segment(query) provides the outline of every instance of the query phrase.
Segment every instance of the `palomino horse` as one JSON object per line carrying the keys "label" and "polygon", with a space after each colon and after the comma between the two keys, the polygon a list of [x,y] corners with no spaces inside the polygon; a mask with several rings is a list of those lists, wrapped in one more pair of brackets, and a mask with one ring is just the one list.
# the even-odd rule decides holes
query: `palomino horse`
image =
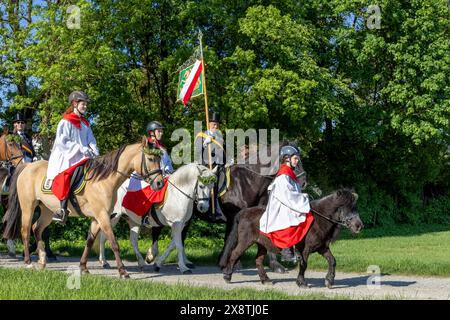
{"label": "palomino horse", "polygon": [[[346,189],[343,189],[323,198],[310,203],[314,220],[306,235],[295,247],[300,256],[299,263],[300,267],[296,283],[301,287],[307,287],[304,277],[308,258],[311,253],[318,252],[328,261],[329,267],[325,280],[325,285],[330,289],[334,282],[336,261],[329,247],[330,243],[338,237],[341,226],[347,227],[354,233],[358,233],[364,227],[356,208],[357,195]],[[279,250],[266,235],[259,234],[259,221],[266,207],[244,208],[236,217],[232,231],[225,245],[225,249],[220,261],[220,265],[223,269],[224,280],[229,283],[231,279],[234,265],[238,259],[252,244],[257,243],[258,249],[256,259],[256,264],[261,282],[272,284],[264,269],[263,261],[267,251],[278,253]]]}
{"label": "palomino horse", "polygon": [[[216,179],[215,175],[217,168],[211,171],[207,167],[192,163],[183,166],[176,170],[169,178],[164,203],[160,206],[156,207],[157,218],[162,225],[171,227],[172,233],[172,240],[164,254],[156,260],[154,267],[158,270],[171,251],[176,247],[178,255],[178,265],[181,273],[192,273],[188,266],[193,264],[186,257],[181,235],[183,228],[192,216],[194,202],[197,202],[196,208],[201,212],[206,212],[209,207],[210,194]],[[128,178],[118,191],[117,200],[113,213],[118,213],[111,221],[113,226],[117,223],[122,216],[126,215],[130,229],[130,240],[137,258],[139,267],[143,269],[145,262],[139,250],[137,242],[141,225],[141,217],[122,206],[123,199],[127,192],[127,188],[129,184]],[[105,257],[104,250],[105,237],[101,232],[100,239],[100,252],[99,259],[104,267],[108,267]]]}
{"label": "palomino horse", "polygon": [[[0,137],[0,162],[2,163],[0,175],[0,190],[1,204],[5,212],[7,208],[8,196],[9,192],[4,192],[5,186],[7,185],[7,181],[10,176],[11,167],[15,167],[23,161],[24,157],[18,141],[17,136],[8,134],[8,128],[5,128],[3,133]],[[15,257],[16,255],[15,245],[13,240],[7,240],[8,255],[11,257]]]}
{"label": "palomino horse", "polygon": [[[89,253],[97,235],[100,230],[104,232],[110,243],[114,253],[120,276],[129,277],[120,257],[118,244],[115,238],[111,224],[110,215],[117,198],[117,190],[130,175],[134,171],[138,172],[141,176],[147,179],[152,177],[151,185],[155,189],[160,189],[163,185],[163,180],[159,166],[161,150],[155,149],[153,144],[148,143],[145,139],[140,143],[125,146],[104,156],[89,160],[86,164],[86,178],[87,182],[84,188],[76,197],[80,208],[83,215],[93,218],[83,254],[80,260],[80,268],[83,273],[89,273],[86,265]],[[29,238],[31,226],[31,219],[36,205],[41,207],[41,215],[33,227],[38,244],[39,259],[38,268],[45,268],[46,262],[46,257],[44,249],[44,244],[41,239],[42,232],[52,221],[53,214],[60,206],[59,200],[52,194],[46,194],[41,191],[42,182],[46,175],[48,161],[40,161],[19,166],[13,176],[8,207],[5,217],[7,222],[4,237],[8,239],[14,238],[17,234],[19,224],[21,219],[21,233],[24,246],[24,263],[31,266],[29,251]],[[78,216],[76,209],[70,204],[70,216]]]}

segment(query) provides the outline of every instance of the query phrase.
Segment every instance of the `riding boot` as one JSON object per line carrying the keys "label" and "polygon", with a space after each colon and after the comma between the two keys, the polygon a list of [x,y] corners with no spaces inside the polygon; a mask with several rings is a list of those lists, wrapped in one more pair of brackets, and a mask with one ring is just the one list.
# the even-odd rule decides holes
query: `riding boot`
{"label": "riding boot", "polygon": [[63,225],[65,225],[67,218],[67,217],[69,213],[67,208],[68,204],[69,198],[67,198],[65,199],[60,201],[60,209],[59,209],[54,213],[53,220]]}

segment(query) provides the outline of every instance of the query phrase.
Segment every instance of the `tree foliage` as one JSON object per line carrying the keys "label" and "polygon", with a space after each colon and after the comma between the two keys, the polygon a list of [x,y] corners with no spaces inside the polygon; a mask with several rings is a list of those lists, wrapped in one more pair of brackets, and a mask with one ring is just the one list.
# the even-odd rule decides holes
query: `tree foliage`
{"label": "tree foliage", "polygon": [[[194,52],[199,29],[203,33],[209,105],[222,113],[225,128],[279,128],[283,138],[299,141],[311,181],[327,192],[340,186],[353,186],[363,191],[369,207],[372,200],[386,207],[390,221],[414,221],[405,212],[433,196],[449,194],[449,130],[450,124],[449,85],[450,63],[448,25],[449,7],[445,0],[376,1],[380,12],[379,28],[371,28],[368,23],[373,17],[367,0],[335,0],[283,1],[151,0],[10,1],[0,0],[0,80],[2,117],[7,122],[16,110],[22,110],[45,139],[51,139],[67,103],[67,95],[76,88],[86,91],[94,100],[89,109],[95,135],[103,152],[138,139],[148,121],[158,119],[167,124],[168,133],[179,126],[193,130],[192,120],[203,120],[203,100],[193,100],[188,112],[176,101],[177,69]],[[67,10],[71,4],[80,8],[80,28],[68,28],[70,15]],[[378,215],[372,221],[379,224],[384,219]]]}

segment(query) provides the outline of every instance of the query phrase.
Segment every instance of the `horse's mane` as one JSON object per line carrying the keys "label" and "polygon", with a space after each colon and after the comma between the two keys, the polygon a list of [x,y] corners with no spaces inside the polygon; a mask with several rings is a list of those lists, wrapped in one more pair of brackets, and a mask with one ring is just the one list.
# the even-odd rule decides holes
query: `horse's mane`
{"label": "horse's mane", "polygon": [[86,172],[89,172],[88,178],[93,180],[97,179],[98,180],[102,180],[110,176],[113,172],[117,171],[119,159],[127,145],[122,145],[119,149],[112,151],[107,154],[103,156],[97,157],[98,158],[88,160],[85,165]]}

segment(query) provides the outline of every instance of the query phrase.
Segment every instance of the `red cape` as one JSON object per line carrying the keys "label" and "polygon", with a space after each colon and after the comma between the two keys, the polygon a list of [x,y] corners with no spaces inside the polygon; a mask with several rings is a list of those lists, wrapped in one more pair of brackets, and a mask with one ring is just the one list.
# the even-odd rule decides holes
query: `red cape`
{"label": "red cape", "polygon": [[157,203],[163,202],[166,190],[168,185],[167,178],[165,178],[163,188],[157,191],[154,190],[149,186],[137,191],[128,191],[123,199],[122,204],[123,207],[133,212],[139,216],[144,216],[151,208],[152,204]]}
{"label": "red cape", "polygon": [[309,230],[314,220],[314,217],[310,211],[306,216],[306,220],[302,223],[297,226],[292,226],[285,229],[274,231],[267,234],[261,231],[259,232],[266,236],[279,248],[289,248],[302,241],[305,236]]}
{"label": "red cape", "polygon": [[289,166],[285,164],[282,164],[276,175],[277,177],[284,174],[287,175],[295,181],[298,182],[297,176],[296,175],[293,169]]}
{"label": "red cape", "polygon": [[64,115],[64,119],[72,123],[73,125],[79,129],[81,128],[81,121],[87,126],[89,127],[89,123],[85,118],[81,116],[81,117],[72,112],[72,113]]}

